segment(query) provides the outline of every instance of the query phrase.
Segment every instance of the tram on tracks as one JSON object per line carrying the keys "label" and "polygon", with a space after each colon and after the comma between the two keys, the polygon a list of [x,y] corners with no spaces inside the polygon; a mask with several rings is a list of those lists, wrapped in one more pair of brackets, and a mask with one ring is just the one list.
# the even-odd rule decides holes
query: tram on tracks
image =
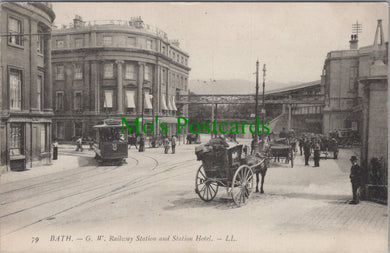
{"label": "tram on tracks", "polygon": [[122,135],[122,123],[120,120],[112,119],[106,119],[100,124],[93,126],[96,131],[96,141],[94,142],[93,149],[95,153],[95,158],[99,164],[108,163],[114,163],[119,165],[123,163],[128,156],[128,140],[126,131]]}

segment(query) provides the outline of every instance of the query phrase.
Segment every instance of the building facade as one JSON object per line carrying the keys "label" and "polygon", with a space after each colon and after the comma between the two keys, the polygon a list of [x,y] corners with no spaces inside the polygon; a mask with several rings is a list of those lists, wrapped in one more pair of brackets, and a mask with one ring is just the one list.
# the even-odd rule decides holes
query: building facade
{"label": "building facade", "polygon": [[[54,30],[52,38],[53,97],[55,112],[53,120],[53,135],[60,141],[70,141],[77,136],[94,138],[93,126],[105,118],[118,118],[125,117],[130,126],[137,117],[146,122],[155,122],[153,118],[158,117],[161,122],[167,122],[169,126],[168,135],[176,133],[176,116],[186,117],[188,113],[187,105],[179,108],[175,102],[180,94],[188,94],[188,77],[190,69],[188,65],[189,55],[179,47],[179,42],[169,40],[165,32],[144,23],[140,17],[134,18],[128,21],[104,21],[84,22],[80,16],[76,16],[71,25]],[[159,128],[154,126],[154,133],[159,134]]]}
{"label": "building facade", "polygon": [[51,52],[51,28],[55,15],[49,3],[28,3],[2,2],[0,6],[0,30],[2,35],[0,39],[0,117],[0,166],[2,170],[29,168],[47,158],[50,158],[51,128],[53,112],[52,107]]}
{"label": "building facade", "polygon": [[[351,128],[358,131],[362,136],[362,125],[361,116],[359,110],[361,104],[363,93],[363,86],[358,83],[360,78],[369,75],[369,70],[374,58],[374,46],[372,45],[358,48],[358,39],[357,35],[352,35],[350,42],[350,50],[345,50],[333,51],[329,52],[325,61],[322,74],[322,83],[325,89],[325,106],[323,112],[323,130],[325,134],[331,131],[344,128]],[[388,49],[384,42],[383,47],[384,52]],[[385,60],[387,62],[387,56]]]}
{"label": "building facade", "polygon": [[388,43],[384,39],[382,21],[378,20],[376,32],[373,45],[358,48],[358,35],[351,35],[350,50],[333,51],[329,53],[325,62],[322,78],[325,88],[325,105],[323,119],[325,134],[334,129],[351,128],[358,131],[361,142],[360,163],[364,170],[364,196],[369,199],[374,199],[385,202],[387,201],[388,163]]}

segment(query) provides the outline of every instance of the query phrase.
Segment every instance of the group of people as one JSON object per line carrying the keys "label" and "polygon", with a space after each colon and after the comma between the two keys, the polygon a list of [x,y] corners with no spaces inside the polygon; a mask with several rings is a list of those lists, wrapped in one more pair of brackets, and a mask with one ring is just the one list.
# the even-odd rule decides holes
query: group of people
{"label": "group of people", "polygon": [[302,154],[302,149],[305,159],[305,166],[309,166],[309,159],[313,151],[314,167],[319,167],[320,165],[320,153],[321,151],[320,140],[316,138],[312,139],[309,138],[304,135],[299,139],[299,146],[301,156]]}
{"label": "group of people", "polygon": [[174,155],[177,141],[177,139],[176,135],[172,135],[171,138],[168,138],[168,136],[165,136],[163,140],[164,152],[166,154],[168,154],[169,150],[170,146],[172,150],[172,155],[173,153]]}

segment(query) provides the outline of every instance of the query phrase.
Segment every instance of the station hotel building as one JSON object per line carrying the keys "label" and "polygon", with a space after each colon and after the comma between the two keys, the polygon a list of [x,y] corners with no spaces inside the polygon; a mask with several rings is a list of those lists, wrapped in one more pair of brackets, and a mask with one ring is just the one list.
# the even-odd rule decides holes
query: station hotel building
{"label": "station hotel building", "polygon": [[[81,17],[76,15],[71,24],[54,29],[52,35],[53,102],[54,100],[53,137],[62,142],[72,141],[77,135],[86,138],[94,138],[93,126],[105,119],[125,117],[130,126],[136,117],[145,122],[152,121],[157,116],[161,122],[168,122],[168,136],[176,133],[177,116],[187,117],[188,112],[187,105],[180,106],[175,104],[180,94],[188,94],[188,77],[190,69],[188,65],[189,55],[180,48],[178,40],[168,40],[167,34],[158,28],[145,24],[139,16],[126,21],[113,20],[84,22]],[[155,127],[155,134],[159,134],[159,128]]]}
{"label": "station hotel building", "polygon": [[0,4],[0,96],[0,171],[12,169],[25,169],[50,158],[52,117],[53,115],[52,104],[51,39],[50,35],[52,24],[55,16],[50,3],[42,3],[34,2],[30,3],[4,2]]}

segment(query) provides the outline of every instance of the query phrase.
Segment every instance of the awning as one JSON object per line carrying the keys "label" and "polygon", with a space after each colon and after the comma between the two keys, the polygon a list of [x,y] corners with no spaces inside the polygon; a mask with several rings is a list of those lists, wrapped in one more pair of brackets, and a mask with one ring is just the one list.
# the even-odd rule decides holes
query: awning
{"label": "awning", "polygon": [[151,100],[152,96],[148,93],[150,92],[145,91],[144,104],[144,109],[152,109],[152,104]]}
{"label": "awning", "polygon": [[135,108],[134,95],[135,94],[134,91],[131,91],[127,90],[126,93],[126,100],[127,108]]}
{"label": "awning", "polygon": [[168,109],[172,111],[174,110],[173,105],[172,107],[171,98],[170,100],[168,95]]}
{"label": "awning", "polygon": [[167,106],[166,105],[166,98],[165,94],[162,94],[161,101],[161,109],[164,110],[168,110]]}
{"label": "awning", "polygon": [[172,106],[174,111],[177,111],[177,108],[175,102],[175,96],[172,96]]}

